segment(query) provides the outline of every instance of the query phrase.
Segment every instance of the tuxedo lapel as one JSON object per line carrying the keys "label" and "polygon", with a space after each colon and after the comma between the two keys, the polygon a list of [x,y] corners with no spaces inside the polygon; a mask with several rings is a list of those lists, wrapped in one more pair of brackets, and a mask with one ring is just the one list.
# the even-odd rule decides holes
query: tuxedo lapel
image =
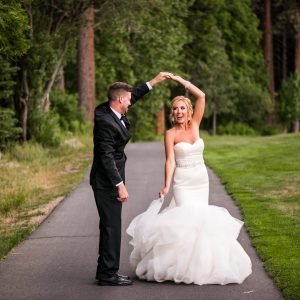
{"label": "tuxedo lapel", "polygon": [[121,121],[115,113],[110,109],[109,104],[107,107],[107,111],[112,117],[117,124],[118,124],[122,131],[125,136],[126,134],[126,137],[131,137],[131,135],[129,131],[128,132],[129,127],[128,129],[126,122],[129,124],[129,122],[126,118],[126,121],[124,121],[124,122],[126,126],[126,127],[123,125]]}
{"label": "tuxedo lapel", "polygon": [[121,120],[123,121],[128,131],[130,128],[130,123],[126,116],[122,116]]}

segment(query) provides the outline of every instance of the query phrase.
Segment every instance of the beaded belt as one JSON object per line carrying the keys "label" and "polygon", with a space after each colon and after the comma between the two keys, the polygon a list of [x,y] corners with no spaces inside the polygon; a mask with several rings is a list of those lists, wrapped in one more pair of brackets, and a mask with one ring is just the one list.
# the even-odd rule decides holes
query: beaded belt
{"label": "beaded belt", "polygon": [[202,161],[198,161],[184,162],[176,162],[176,167],[179,168],[191,168],[205,163],[204,162],[202,159]]}

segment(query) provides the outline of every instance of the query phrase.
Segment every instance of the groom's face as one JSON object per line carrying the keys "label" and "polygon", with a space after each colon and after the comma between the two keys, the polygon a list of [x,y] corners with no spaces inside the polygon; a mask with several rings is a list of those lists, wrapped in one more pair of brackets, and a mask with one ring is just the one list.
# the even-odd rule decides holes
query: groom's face
{"label": "groom's face", "polygon": [[131,104],[131,92],[124,91],[124,92],[120,98],[120,99],[122,114],[126,114],[128,111],[128,109]]}

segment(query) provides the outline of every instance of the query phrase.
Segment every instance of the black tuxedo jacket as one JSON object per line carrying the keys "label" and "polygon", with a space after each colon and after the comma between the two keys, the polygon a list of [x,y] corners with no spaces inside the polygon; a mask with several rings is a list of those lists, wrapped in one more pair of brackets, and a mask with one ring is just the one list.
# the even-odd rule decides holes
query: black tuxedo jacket
{"label": "black tuxedo jacket", "polygon": [[[127,128],[122,124],[120,120],[110,108],[108,102],[96,106],[94,120],[94,154],[92,167],[90,175],[90,183],[94,189],[106,189],[111,191],[113,190],[117,191],[116,183],[117,184],[122,181],[125,181],[125,168],[126,156],[124,152],[125,147],[131,137],[131,135]],[[140,86],[133,89],[131,100],[131,105],[150,91],[146,83]]]}

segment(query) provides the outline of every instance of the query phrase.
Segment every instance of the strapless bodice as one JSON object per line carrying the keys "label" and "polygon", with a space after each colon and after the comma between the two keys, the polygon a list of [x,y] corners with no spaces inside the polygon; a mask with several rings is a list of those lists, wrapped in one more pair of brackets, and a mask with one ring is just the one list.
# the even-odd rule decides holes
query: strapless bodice
{"label": "strapless bodice", "polygon": [[174,147],[176,164],[177,167],[185,167],[194,166],[197,164],[199,164],[204,162],[203,158],[204,144],[203,140],[199,137],[193,144],[186,142],[181,142],[177,143]]}

